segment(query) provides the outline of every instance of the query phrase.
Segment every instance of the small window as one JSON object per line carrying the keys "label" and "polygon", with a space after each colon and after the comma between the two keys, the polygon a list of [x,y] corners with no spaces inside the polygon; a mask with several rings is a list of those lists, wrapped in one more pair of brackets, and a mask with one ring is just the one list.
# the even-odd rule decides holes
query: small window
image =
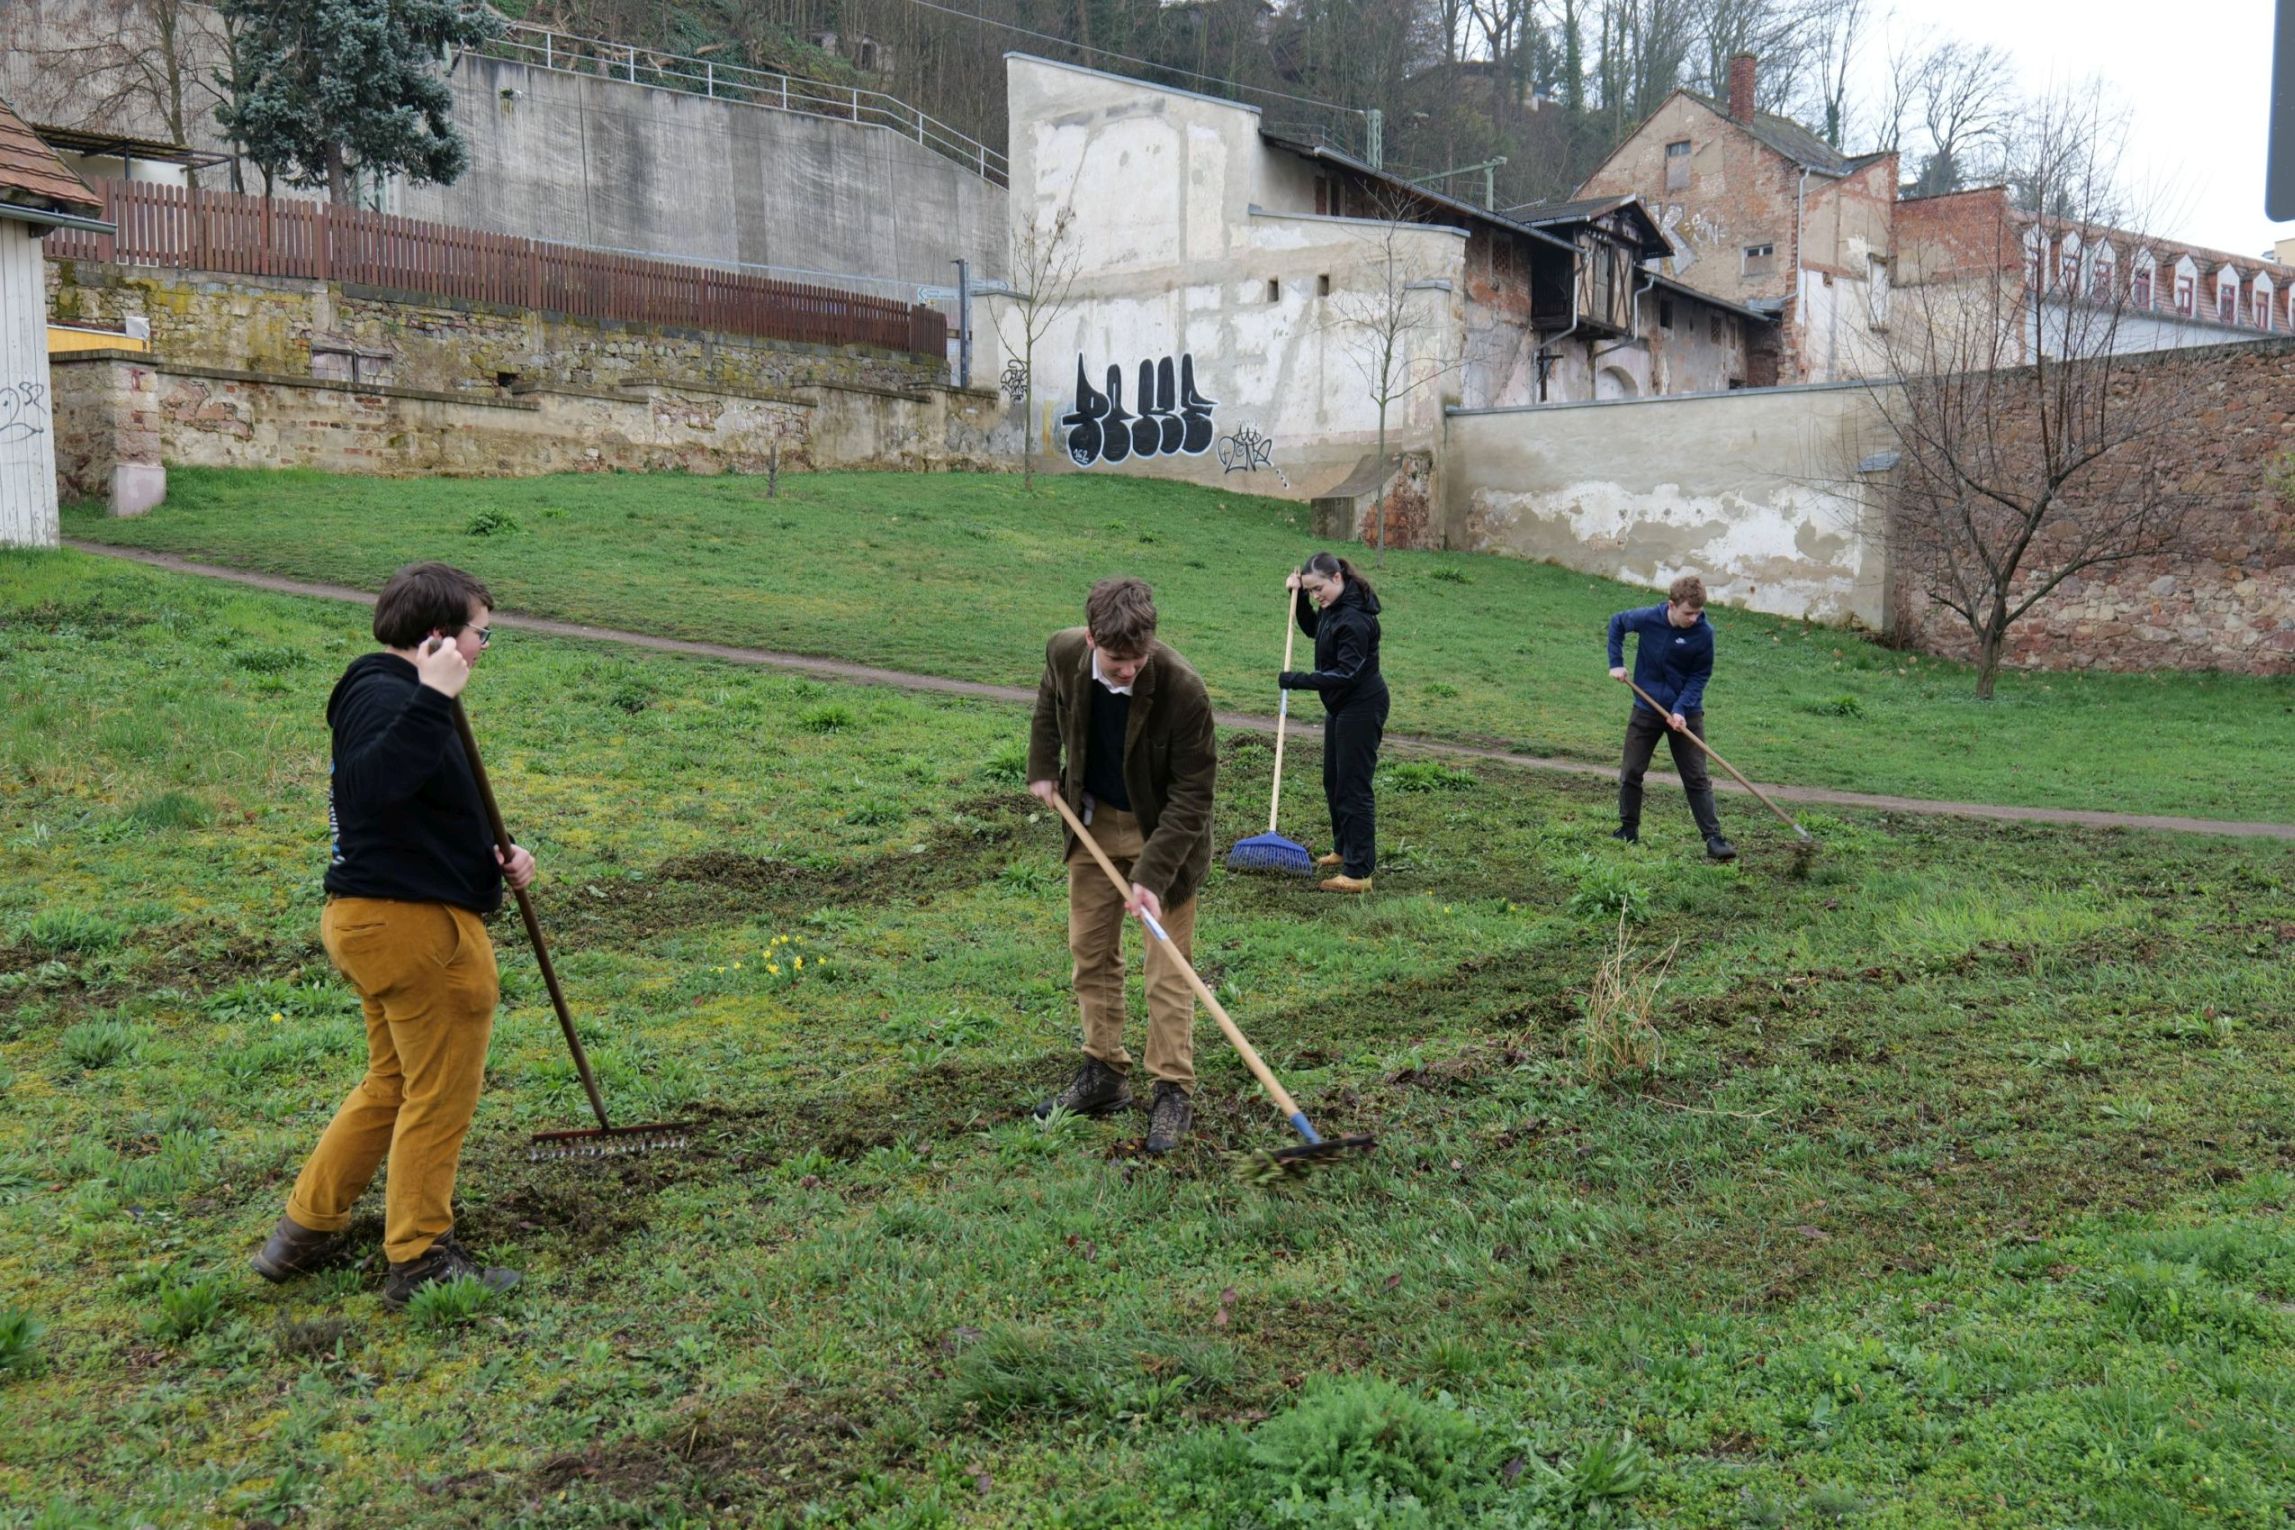
{"label": "small window", "polygon": [[1281,301],[1281,288],[1280,281],[1276,279],[1268,279],[1265,299],[1270,303],[1275,303]]}
{"label": "small window", "polygon": [[2140,311],[2149,311],[2153,305],[2153,268],[2145,265],[2136,271],[2131,283],[2130,296],[2132,306]]}
{"label": "small window", "polygon": [[1660,298],[1658,304],[1658,319],[1661,329],[1671,331],[1674,327],[1674,306],[1671,298]]}
{"label": "small window", "polygon": [[2196,282],[2194,275],[2178,272],[2175,277],[2174,304],[2176,311],[2186,316],[2195,315]]}
{"label": "small window", "polygon": [[1317,276],[1317,295],[1322,296],[1330,296],[1332,289],[1331,278],[1328,272]]}
{"label": "small window", "polygon": [[1749,276],[1774,274],[1776,269],[1775,250],[1773,242],[1744,246],[1742,274]]}
{"label": "small window", "polygon": [[2259,279],[2252,292],[2251,319],[2256,328],[2267,331],[2273,327],[2273,307],[2275,294],[2268,283]]}
{"label": "small window", "polygon": [[2222,324],[2231,325],[2236,323],[2238,303],[2237,293],[2238,283],[2236,273],[2227,271],[2224,277],[2218,280],[2217,317]]}
{"label": "small window", "polygon": [[1742,377],[1729,377],[1726,384],[1727,389],[1731,391],[1741,390],[1746,386]]}
{"label": "small window", "polygon": [[1667,193],[1688,190],[1692,147],[1690,140],[1680,140],[1666,144],[1664,188]]}
{"label": "small window", "polygon": [[1724,321],[1719,313],[1709,314],[1708,331],[1710,344],[1723,345],[1725,338]]}
{"label": "small window", "polygon": [[1885,256],[1871,254],[1868,258],[1868,274],[1867,297],[1871,326],[1874,330],[1885,330],[1888,326],[1891,290],[1889,262]]}

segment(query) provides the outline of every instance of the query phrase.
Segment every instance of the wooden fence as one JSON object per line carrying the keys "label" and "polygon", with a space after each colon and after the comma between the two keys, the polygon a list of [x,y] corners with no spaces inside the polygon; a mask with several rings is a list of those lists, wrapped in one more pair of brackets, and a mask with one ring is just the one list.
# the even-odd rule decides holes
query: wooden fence
{"label": "wooden fence", "polygon": [[234,274],[318,279],[393,289],[427,297],[534,308],[580,318],[699,328],[802,343],[873,346],[938,359],[946,355],[947,318],[935,308],[826,287],[781,282],[705,266],[593,251],[322,203],[108,180],[101,189],[111,236],[59,229],[45,241],[48,256]]}

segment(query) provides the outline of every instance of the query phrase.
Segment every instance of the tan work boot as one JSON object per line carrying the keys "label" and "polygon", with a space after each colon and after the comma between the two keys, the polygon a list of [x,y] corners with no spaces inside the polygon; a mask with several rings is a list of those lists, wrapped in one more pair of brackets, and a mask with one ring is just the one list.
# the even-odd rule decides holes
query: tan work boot
{"label": "tan work boot", "polygon": [[1368,894],[1373,888],[1373,878],[1355,878],[1342,874],[1324,880],[1317,884],[1320,891],[1351,894]]}
{"label": "tan work boot", "polygon": [[1340,853],[1334,852],[1317,857],[1314,864],[1317,868],[1330,868],[1344,866],[1344,857]]}

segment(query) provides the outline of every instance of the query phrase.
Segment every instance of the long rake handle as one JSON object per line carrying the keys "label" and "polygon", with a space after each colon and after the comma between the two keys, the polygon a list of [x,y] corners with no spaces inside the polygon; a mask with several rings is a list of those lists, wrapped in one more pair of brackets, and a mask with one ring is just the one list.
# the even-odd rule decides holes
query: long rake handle
{"label": "long rake handle", "polygon": [[[1279,707],[1270,813],[1267,833],[1271,835],[1277,832],[1283,775],[1282,769],[1290,690],[1279,686]],[[1295,602],[1298,594],[1286,584],[1284,657],[1282,669],[1287,672],[1291,667],[1296,623]]]}
{"label": "long rake handle", "polygon": [[[1765,793],[1694,732],[1684,729],[1679,734],[1687,738],[1709,757],[1721,766],[1803,840],[1809,840],[1809,834]],[[1662,717],[1670,717],[1670,712],[1632,680],[1628,679],[1629,687]]]}
{"label": "long rake handle", "polygon": [[[601,1130],[612,1130],[602,1095],[578,1036],[530,899],[523,888],[512,889],[559,1022]],[[480,756],[475,737],[459,696],[453,699],[453,718],[499,849],[506,858],[514,847]]]}
{"label": "long rake handle", "polygon": [[[1143,910],[1139,916],[1152,935],[1166,944],[1197,995],[1212,1014],[1226,1038],[1279,1109],[1311,1144],[1320,1140],[1290,1096],[1162,926]],[[1063,818],[1128,902],[1131,887],[1057,790],[1051,799]]]}

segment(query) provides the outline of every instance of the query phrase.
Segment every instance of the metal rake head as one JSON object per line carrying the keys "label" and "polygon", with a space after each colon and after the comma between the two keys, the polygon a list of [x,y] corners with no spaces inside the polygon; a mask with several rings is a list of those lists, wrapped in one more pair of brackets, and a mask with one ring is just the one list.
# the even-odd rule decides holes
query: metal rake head
{"label": "metal rake head", "polygon": [[591,1160],[681,1150],[689,1146],[697,1123],[683,1122],[536,1134],[530,1141],[528,1161]]}
{"label": "metal rake head", "polygon": [[1377,1139],[1366,1134],[1299,1144],[1279,1150],[1257,1150],[1230,1154],[1230,1168],[1237,1178],[1247,1183],[1263,1185],[1306,1178],[1318,1166],[1373,1150]]}

